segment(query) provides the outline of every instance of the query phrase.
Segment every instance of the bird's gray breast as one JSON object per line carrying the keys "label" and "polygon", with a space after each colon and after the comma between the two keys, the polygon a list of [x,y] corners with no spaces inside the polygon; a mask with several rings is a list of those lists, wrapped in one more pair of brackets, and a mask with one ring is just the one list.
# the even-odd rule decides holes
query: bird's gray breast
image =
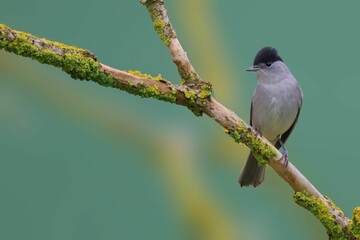
{"label": "bird's gray breast", "polygon": [[252,125],[260,130],[263,135],[270,141],[275,144],[278,136],[286,132],[291,126],[295,120],[301,103],[302,95],[301,91],[295,79],[292,81],[280,81],[276,83],[258,83],[253,95],[252,110]]}

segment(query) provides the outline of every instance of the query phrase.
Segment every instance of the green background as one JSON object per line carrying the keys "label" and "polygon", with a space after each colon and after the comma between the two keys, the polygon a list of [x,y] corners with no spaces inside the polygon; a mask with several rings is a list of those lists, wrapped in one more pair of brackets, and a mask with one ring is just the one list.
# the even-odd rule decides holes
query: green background
{"label": "green background", "polygon": [[[328,239],[325,230],[313,216],[292,201],[292,189],[271,170],[267,168],[266,181],[258,188],[239,188],[236,179],[249,151],[231,140],[217,124],[207,117],[198,118],[185,108],[150,99],[144,99],[90,82],[75,81],[58,69],[0,51],[0,239],[11,239],[182,239]],[[360,205],[358,139],[360,117],[359,92],[359,2],[351,0],[346,2],[282,1],[249,1],[169,0],[165,2],[179,38],[198,72],[204,79],[213,83],[217,99],[244,119],[248,120],[252,92],[256,84],[255,75],[243,71],[252,63],[254,55],[261,47],[269,45],[277,48],[304,90],[304,103],[298,124],[287,145],[291,160],[319,190],[328,196],[351,217],[353,207]],[[103,1],[70,1],[21,0],[1,2],[0,22],[18,30],[90,50],[105,64],[124,70],[132,69],[155,75],[159,73],[173,82],[179,82],[179,76],[167,50],[156,35],[146,9],[137,0]]]}

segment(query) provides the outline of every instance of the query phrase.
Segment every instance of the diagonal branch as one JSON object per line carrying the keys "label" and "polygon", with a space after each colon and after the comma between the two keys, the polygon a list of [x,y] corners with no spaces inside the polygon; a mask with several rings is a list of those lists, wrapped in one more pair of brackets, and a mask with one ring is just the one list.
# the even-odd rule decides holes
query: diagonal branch
{"label": "diagonal branch", "polygon": [[[196,116],[204,113],[221,125],[225,130],[236,142],[244,144],[249,147],[260,163],[267,163],[297,192],[294,196],[296,202],[314,213],[328,230],[330,236],[352,236],[348,227],[350,221],[328,198],[324,196],[290,163],[287,168],[283,168],[283,161],[281,153],[264,138],[257,136],[256,132],[233,112],[224,106],[211,96],[211,84],[202,81],[191,64],[177,37],[168,17],[162,0],[140,0],[147,8],[154,23],[155,29],[169,50],[177,67],[184,84],[180,85],[171,83],[160,76],[155,77],[135,71],[122,71],[108,66],[99,62],[94,54],[86,50],[33,36],[27,33],[17,31],[0,24],[0,49],[26,57],[60,68],[75,79],[94,81],[101,85],[115,88],[146,98],[150,97],[188,107]],[[352,229],[359,229],[358,225],[351,224]]]}

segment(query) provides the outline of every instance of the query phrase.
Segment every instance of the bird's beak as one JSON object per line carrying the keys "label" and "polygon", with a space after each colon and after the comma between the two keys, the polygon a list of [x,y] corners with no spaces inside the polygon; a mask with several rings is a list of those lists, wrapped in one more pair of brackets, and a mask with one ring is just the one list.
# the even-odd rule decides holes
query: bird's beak
{"label": "bird's beak", "polygon": [[246,71],[255,72],[261,69],[256,65],[255,65],[253,66],[252,66],[246,69]]}

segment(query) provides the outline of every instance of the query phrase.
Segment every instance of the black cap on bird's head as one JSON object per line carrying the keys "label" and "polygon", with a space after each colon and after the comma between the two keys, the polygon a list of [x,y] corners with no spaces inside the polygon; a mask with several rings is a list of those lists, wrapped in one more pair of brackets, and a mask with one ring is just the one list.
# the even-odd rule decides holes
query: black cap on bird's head
{"label": "black cap on bird's head", "polygon": [[283,61],[281,57],[279,56],[277,51],[275,48],[269,47],[264,47],[257,53],[254,59],[253,65],[259,65],[260,63],[269,64],[278,61]]}
{"label": "black cap on bird's head", "polygon": [[259,70],[259,65],[262,64],[267,66],[271,66],[271,64],[277,61],[281,61],[283,62],[282,58],[279,55],[276,49],[271,47],[265,47],[261,49],[256,55],[253,62],[253,66],[250,68],[246,70],[249,71],[255,71]]}

